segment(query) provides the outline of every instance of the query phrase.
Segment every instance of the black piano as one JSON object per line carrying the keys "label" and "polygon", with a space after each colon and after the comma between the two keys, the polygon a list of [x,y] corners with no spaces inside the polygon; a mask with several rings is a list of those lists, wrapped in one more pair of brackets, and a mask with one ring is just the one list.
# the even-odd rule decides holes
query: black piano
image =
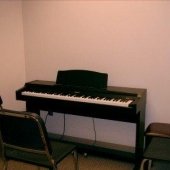
{"label": "black piano", "polygon": [[[146,94],[146,89],[121,87],[107,86],[108,75],[105,73],[101,73],[92,71],[84,70],[62,70],[58,72],[57,77],[55,82],[51,81],[47,81],[37,80],[26,83],[24,87],[16,91],[16,99],[19,100],[26,101],[26,107],[27,111],[34,112],[40,114],[40,110],[44,110],[50,113],[55,112],[85,116],[104,119],[121,121],[125,122],[136,123],[136,142],[134,150],[134,153],[130,153],[136,162],[140,161],[143,153],[144,137],[145,116]],[[114,149],[110,149],[111,153]],[[95,148],[94,144],[92,148]],[[124,152],[123,155],[127,155]],[[101,148],[100,146],[97,148]]]}

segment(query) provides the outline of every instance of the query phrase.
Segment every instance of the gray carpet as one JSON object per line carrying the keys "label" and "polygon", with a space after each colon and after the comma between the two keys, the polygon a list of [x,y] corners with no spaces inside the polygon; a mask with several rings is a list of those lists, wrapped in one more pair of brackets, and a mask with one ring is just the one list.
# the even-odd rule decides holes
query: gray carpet
{"label": "gray carpet", "polygon": [[[87,157],[81,156],[83,155],[79,155],[79,170],[132,170],[134,166],[132,163],[119,161],[117,160],[109,159],[93,156],[88,155]],[[35,166],[28,164],[23,163],[14,161],[9,161],[8,168],[8,170],[38,170],[38,168],[39,167]],[[70,156],[66,158],[59,164],[58,169],[61,170],[74,170],[73,161],[71,154]],[[0,162],[0,169],[2,169],[2,162]],[[46,170],[46,168],[40,168],[39,170]]]}

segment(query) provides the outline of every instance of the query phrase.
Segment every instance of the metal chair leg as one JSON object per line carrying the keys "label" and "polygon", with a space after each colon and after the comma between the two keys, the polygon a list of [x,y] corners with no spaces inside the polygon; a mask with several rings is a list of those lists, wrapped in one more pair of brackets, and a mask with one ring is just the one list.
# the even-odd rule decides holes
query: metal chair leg
{"label": "metal chair leg", "polygon": [[152,166],[152,160],[148,160],[148,169],[150,170]]}
{"label": "metal chair leg", "polygon": [[58,170],[58,167],[56,163],[54,161],[53,163],[53,167],[49,167],[49,170]]}
{"label": "metal chair leg", "polygon": [[37,170],[40,170],[40,166],[37,166]]}
{"label": "metal chair leg", "polygon": [[78,154],[76,150],[72,152],[74,153],[73,154],[74,164],[75,170],[79,170],[79,167]]}
{"label": "metal chair leg", "polygon": [[152,160],[147,159],[143,159],[140,167],[140,170],[150,170],[152,165]]}
{"label": "metal chair leg", "polygon": [[7,170],[8,165],[8,161],[4,159],[3,160],[3,170]]}

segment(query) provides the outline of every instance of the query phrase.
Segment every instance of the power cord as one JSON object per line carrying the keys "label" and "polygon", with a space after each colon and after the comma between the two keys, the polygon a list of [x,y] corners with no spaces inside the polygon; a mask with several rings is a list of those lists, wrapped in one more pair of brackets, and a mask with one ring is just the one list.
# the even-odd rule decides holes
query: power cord
{"label": "power cord", "polygon": [[44,120],[46,126],[47,118],[49,115],[49,111],[46,115],[45,119]]}
{"label": "power cord", "polygon": [[[96,143],[97,138],[96,131],[95,122],[95,118],[92,118],[93,125],[94,137],[94,143],[93,141],[92,145],[93,147]],[[83,154],[85,158],[86,156],[87,158],[88,154],[86,152]]]}
{"label": "power cord", "polygon": [[62,134],[60,138],[60,140],[62,140],[65,134],[65,123],[66,125],[65,121],[66,123],[65,112],[63,115],[63,130]]}
{"label": "power cord", "polygon": [[95,145],[97,137],[96,133],[95,120],[96,119],[92,118],[93,122],[93,126],[94,134],[94,140],[93,145]]}
{"label": "power cord", "polygon": [[[62,140],[65,134],[65,123],[66,125],[65,121],[66,123],[65,112],[63,115],[63,131],[61,137],[60,136],[59,140]],[[50,112],[49,111],[46,115],[44,121],[46,126],[48,116],[53,114]]]}

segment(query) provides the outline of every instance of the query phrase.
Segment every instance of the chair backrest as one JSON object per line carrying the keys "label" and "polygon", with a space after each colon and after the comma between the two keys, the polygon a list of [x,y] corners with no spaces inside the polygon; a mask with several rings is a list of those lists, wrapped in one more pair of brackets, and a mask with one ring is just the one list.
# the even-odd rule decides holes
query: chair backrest
{"label": "chair backrest", "polygon": [[39,115],[32,113],[24,112],[20,112],[3,109],[1,110],[0,111],[0,129],[2,140],[3,145],[6,146],[13,148],[13,147],[21,150],[25,150],[46,151],[50,154],[52,152],[50,144],[48,140],[47,132],[43,121]]}
{"label": "chair backrest", "polygon": [[3,102],[1,96],[0,97],[0,109],[2,109],[2,104]]}
{"label": "chair backrest", "polygon": [[0,105],[2,105],[3,101],[2,103],[2,99],[0,95]]}

